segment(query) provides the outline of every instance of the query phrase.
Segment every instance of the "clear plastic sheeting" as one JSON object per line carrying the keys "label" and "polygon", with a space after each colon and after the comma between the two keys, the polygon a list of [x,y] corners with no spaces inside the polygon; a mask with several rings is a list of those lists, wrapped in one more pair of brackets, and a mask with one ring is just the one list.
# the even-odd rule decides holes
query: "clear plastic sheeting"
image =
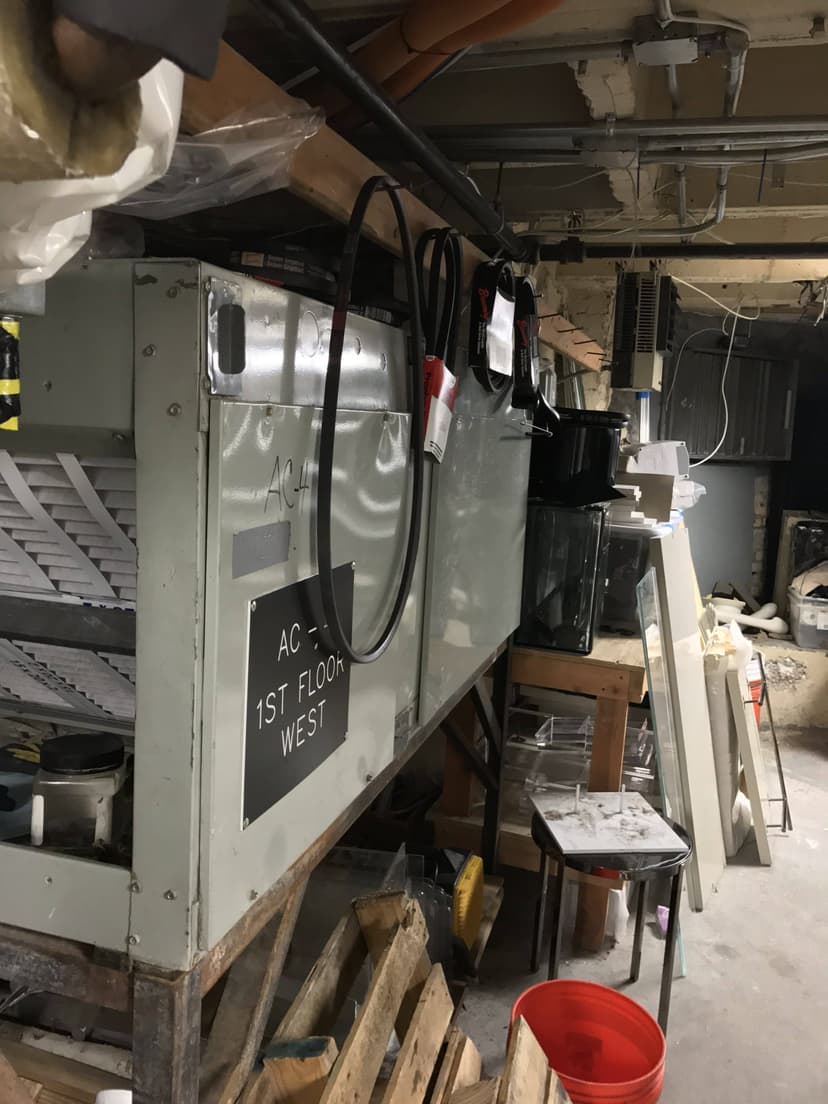
{"label": "clear plastic sheeting", "polygon": [[322,112],[301,104],[287,112],[281,105],[264,103],[236,113],[214,128],[192,137],[181,139],[176,143],[168,173],[119,205],[120,209],[134,215],[154,219],[172,218],[210,207],[225,205],[283,187],[288,183],[291,161],[298,147],[317,132],[323,121]]}
{"label": "clear plastic sheeting", "polygon": [[[510,713],[510,736],[504,756],[504,817],[522,820],[531,817],[531,796],[547,791],[573,790],[580,784],[585,792],[588,786],[594,724],[593,718],[565,718],[548,716],[533,710],[514,709]],[[656,795],[654,734],[646,724],[627,727],[622,780],[627,790]]]}

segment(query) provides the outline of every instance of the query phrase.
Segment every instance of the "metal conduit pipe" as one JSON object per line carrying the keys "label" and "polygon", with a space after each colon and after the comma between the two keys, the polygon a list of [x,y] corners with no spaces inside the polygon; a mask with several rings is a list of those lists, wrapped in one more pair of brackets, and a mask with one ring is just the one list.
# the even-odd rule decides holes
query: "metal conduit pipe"
{"label": "metal conduit pipe", "polygon": [[506,226],[503,218],[453,166],[423,132],[404,121],[384,92],[373,85],[355,68],[348,54],[327,39],[317,19],[301,0],[258,0],[258,6],[270,20],[293,29],[309,49],[319,67],[338,83],[375,123],[389,133],[399,144],[401,149],[453,198],[470,217],[493,238],[509,257],[519,259],[526,254],[526,245]]}
{"label": "metal conduit pipe", "polygon": [[585,123],[444,125],[428,128],[427,134],[435,140],[491,143],[496,142],[504,146],[526,146],[535,143],[542,148],[560,140],[606,138],[662,138],[676,136],[681,140],[714,136],[725,142],[738,135],[766,135],[770,133],[783,135],[818,134],[828,135],[828,115],[808,116],[762,116],[731,118],[704,118],[640,120],[608,118]]}
{"label": "metal conduit pipe", "polygon": [[785,163],[811,160],[828,157],[828,142],[814,142],[810,144],[802,144],[783,146],[776,148],[760,147],[753,149],[709,150],[642,151],[640,155],[641,164],[652,164],[673,165],[681,163],[710,167],[730,167],[743,164],[768,163]]}
{"label": "metal conduit pipe", "polygon": [[[504,68],[528,68],[600,59],[627,61],[633,60],[634,43],[632,39],[624,40],[508,50],[489,50],[473,49],[457,64],[457,71],[485,71]],[[705,56],[726,50],[725,34],[721,32],[698,34],[697,39],[700,54]]]}
{"label": "metal conduit pipe", "polygon": [[[828,260],[828,242],[819,243],[809,242],[725,244],[714,242],[699,244],[674,243],[670,244],[644,244],[636,247],[636,259],[641,260],[697,259],[716,260]],[[539,260],[573,265],[590,260],[630,260],[630,243],[581,243],[577,237],[563,242],[540,244],[538,248]]]}

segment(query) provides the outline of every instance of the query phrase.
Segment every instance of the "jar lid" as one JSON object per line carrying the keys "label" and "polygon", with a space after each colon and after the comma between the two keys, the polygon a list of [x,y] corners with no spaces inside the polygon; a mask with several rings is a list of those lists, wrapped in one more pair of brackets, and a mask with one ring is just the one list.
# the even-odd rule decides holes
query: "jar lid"
{"label": "jar lid", "polygon": [[119,768],[123,764],[125,754],[124,743],[120,736],[104,732],[92,732],[88,733],[73,733],[48,739],[42,744],[40,764],[42,770],[57,774],[101,773]]}

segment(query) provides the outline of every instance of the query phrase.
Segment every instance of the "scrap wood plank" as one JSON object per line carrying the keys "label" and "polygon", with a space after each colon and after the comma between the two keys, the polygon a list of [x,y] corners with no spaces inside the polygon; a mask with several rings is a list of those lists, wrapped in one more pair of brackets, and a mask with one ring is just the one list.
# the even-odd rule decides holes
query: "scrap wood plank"
{"label": "scrap wood plank", "polygon": [[[270,1045],[275,1046],[286,1040],[301,1040],[309,1037],[329,1034],[368,954],[367,948],[358,919],[350,908],[341,918],[275,1032]],[[270,1104],[270,1087],[262,1069],[256,1068],[252,1072],[239,1104]]]}
{"label": "scrap wood plank", "polygon": [[546,1104],[549,1073],[548,1060],[525,1019],[521,1016],[512,1027],[507,1051],[507,1055],[497,1104]]}
{"label": "scrap wood plank", "polygon": [[450,1104],[497,1104],[502,1086],[501,1078],[496,1078],[491,1080],[479,1082],[476,1084],[458,1089],[450,1098]]}
{"label": "scrap wood plank", "polygon": [[269,1094],[264,1098],[268,1104],[319,1104],[329,1076],[334,1067],[339,1052],[334,1039],[321,1036],[300,1040],[285,1040],[270,1047],[264,1058],[264,1077],[269,1088]]}
{"label": "scrap wood plank", "polygon": [[408,901],[405,907],[403,917],[392,940],[383,953],[374,973],[364,1002],[343,1046],[321,1099],[324,1104],[366,1104],[370,1100],[400,1006],[422,957],[427,940],[427,929],[421,909],[416,901]]}
{"label": "scrap wood plank", "polygon": [[454,1012],[454,1005],[448,989],[442,967],[434,965],[421,993],[383,1097],[383,1104],[417,1104],[424,1100],[446,1032]]}
{"label": "scrap wood plank", "polygon": [[[405,893],[392,891],[362,898],[355,901],[353,907],[361,928],[372,961],[376,967],[404,917],[410,900]],[[415,1012],[422,988],[430,975],[432,964],[424,948],[420,959],[416,965],[396,1018],[396,1029],[399,1039],[405,1038]]]}
{"label": "scrap wood plank", "polygon": [[213,1024],[202,1063],[200,1082],[202,1104],[234,1104],[245,1087],[255,1064],[300,910],[307,882],[303,881],[294,888],[283,909],[256,937],[231,967]]}
{"label": "scrap wood plank", "polygon": [[32,1097],[24,1086],[17,1073],[6,1056],[0,1051],[0,1099],[5,1104],[31,1104]]}
{"label": "scrap wood plank", "polygon": [[459,1029],[453,1026],[448,1034],[444,1053],[431,1098],[431,1104],[447,1104],[456,1090],[477,1083],[480,1079],[482,1071],[482,1060],[476,1045]]}
{"label": "scrap wood plank", "polygon": [[[298,148],[289,167],[288,187],[292,193],[340,222],[348,223],[359,190],[368,178],[382,173],[381,169],[331,128],[324,125]],[[237,111],[257,105],[285,112],[304,110],[305,105],[277,85],[226,43],[222,41],[214,74],[210,82],[189,76],[185,78],[181,122],[182,130],[195,133],[215,126]],[[600,372],[605,352],[600,345],[561,315],[540,320],[540,340],[589,369]],[[386,195],[379,195],[369,206],[365,220],[365,232],[375,242],[396,253],[400,253],[399,231],[390,201]],[[415,241],[425,230],[446,225],[445,221],[409,191],[400,188],[398,194],[406,213]],[[468,287],[478,265],[488,257],[466,238],[461,238],[465,282]]]}

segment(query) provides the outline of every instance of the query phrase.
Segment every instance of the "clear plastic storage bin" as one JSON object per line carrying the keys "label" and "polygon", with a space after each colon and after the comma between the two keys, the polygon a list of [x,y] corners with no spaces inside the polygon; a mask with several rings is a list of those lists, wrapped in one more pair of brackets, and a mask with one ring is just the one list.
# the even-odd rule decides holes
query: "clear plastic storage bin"
{"label": "clear plastic storage bin", "polygon": [[794,587],[790,587],[788,592],[792,633],[796,644],[804,648],[828,650],[828,599],[806,596],[799,593]]}

